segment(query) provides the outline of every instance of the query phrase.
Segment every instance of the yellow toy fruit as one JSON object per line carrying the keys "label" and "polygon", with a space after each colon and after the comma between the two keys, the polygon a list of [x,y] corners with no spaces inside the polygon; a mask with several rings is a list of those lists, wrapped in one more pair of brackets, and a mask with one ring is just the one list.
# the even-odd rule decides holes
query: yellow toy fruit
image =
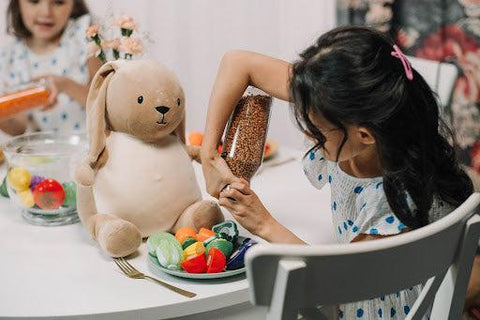
{"label": "yellow toy fruit", "polygon": [[205,253],[205,247],[202,242],[195,242],[189,246],[183,251],[184,255],[184,259],[188,259],[189,257],[194,256]]}
{"label": "yellow toy fruit", "polygon": [[31,175],[29,171],[25,168],[23,167],[18,167],[11,169],[8,173],[8,182],[12,188],[16,190],[17,192],[19,191],[23,191],[28,189],[31,181]]}
{"label": "yellow toy fruit", "polygon": [[33,207],[35,203],[34,201],[33,194],[30,189],[26,189],[28,190],[21,191],[17,193],[18,196],[22,202],[24,206],[28,208]]}

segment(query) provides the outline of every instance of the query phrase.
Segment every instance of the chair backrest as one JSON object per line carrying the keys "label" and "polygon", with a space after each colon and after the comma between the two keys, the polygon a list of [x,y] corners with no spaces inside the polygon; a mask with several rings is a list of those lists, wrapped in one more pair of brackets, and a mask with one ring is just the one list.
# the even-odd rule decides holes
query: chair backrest
{"label": "chair backrest", "polygon": [[423,76],[427,83],[438,96],[441,105],[446,106],[449,104],[453,89],[458,73],[458,68],[454,64],[441,62],[408,56],[408,58],[414,68]]}
{"label": "chair backrest", "polygon": [[411,310],[407,319],[421,319],[427,308],[432,305],[438,288],[450,266],[455,265],[460,272],[455,273],[455,287],[450,309],[444,319],[459,319],[461,314],[473,258],[480,235],[480,216],[474,214],[479,212],[480,193],[474,193],[461,206],[445,217],[425,227],[403,234],[383,239],[349,244],[327,245],[299,245],[259,244],[250,249],[246,256],[247,276],[250,284],[251,302],[256,305],[269,306],[269,319],[295,319],[298,309],[312,307],[319,305],[329,305],[369,299],[396,292],[420,283],[425,284],[419,298]]}

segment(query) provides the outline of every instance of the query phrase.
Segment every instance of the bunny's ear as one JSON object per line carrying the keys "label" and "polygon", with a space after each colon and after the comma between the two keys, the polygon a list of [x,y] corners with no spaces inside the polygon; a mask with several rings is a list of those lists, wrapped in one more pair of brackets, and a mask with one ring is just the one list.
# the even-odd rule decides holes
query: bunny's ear
{"label": "bunny's ear", "polygon": [[178,80],[176,80],[179,87],[180,93],[180,94],[177,101],[179,101],[183,110],[182,120],[181,121],[173,132],[173,134],[177,136],[185,145],[186,143],[186,132],[185,134],[186,128],[186,114],[185,109],[186,105],[185,100],[185,96],[182,88],[178,82]]}
{"label": "bunny's ear", "polygon": [[173,133],[185,144],[186,142],[186,134],[185,136],[186,127],[185,122],[186,124],[185,115],[182,120],[174,131]]}
{"label": "bunny's ear", "polygon": [[86,106],[87,120],[87,128],[89,136],[90,147],[88,157],[88,161],[91,167],[94,166],[105,147],[106,139],[106,120],[105,116],[106,104],[106,97],[108,85],[118,67],[117,62],[107,62],[98,70],[93,79],[88,93]]}

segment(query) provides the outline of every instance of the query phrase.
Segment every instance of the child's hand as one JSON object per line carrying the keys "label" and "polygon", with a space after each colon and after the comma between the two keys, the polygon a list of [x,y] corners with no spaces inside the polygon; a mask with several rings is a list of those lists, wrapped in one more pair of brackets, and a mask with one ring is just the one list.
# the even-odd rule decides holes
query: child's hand
{"label": "child's hand", "polygon": [[219,198],[220,193],[226,186],[230,184],[237,179],[232,173],[224,159],[219,156],[215,151],[214,155],[207,154],[202,150],[200,155],[201,159],[202,168],[205,179],[207,192],[215,198]]}
{"label": "child's hand", "polygon": [[253,190],[252,192],[247,181],[243,179],[237,179],[220,193],[219,204],[227,209],[241,225],[253,234],[256,235],[262,236],[267,228],[273,224],[272,217]]}
{"label": "child's hand", "polygon": [[49,99],[48,103],[42,109],[43,112],[52,108],[57,104],[58,100],[57,101],[58,95],[61,91],[62,92],[63,85],[65,81],[65,77],[60,76],[56,75],[45,75],[37,77],[30,79],[33,81],[38,81],[42,79],[45,79],[47,84],[47,88],[50,92]]}

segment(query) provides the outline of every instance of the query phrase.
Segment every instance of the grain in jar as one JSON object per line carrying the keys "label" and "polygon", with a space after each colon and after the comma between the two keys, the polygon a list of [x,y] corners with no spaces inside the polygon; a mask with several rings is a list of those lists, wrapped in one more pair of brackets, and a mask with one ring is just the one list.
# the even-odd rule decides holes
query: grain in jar
{"label": "grain in jar", "polygon": [[249,182],[262,163],[269,122],[271,102],[273,98],[258,89],[254,88],[249,88],[246,93],[237,104],[227,126],[222,151],[222,155],[234,175],[243,178]]}

